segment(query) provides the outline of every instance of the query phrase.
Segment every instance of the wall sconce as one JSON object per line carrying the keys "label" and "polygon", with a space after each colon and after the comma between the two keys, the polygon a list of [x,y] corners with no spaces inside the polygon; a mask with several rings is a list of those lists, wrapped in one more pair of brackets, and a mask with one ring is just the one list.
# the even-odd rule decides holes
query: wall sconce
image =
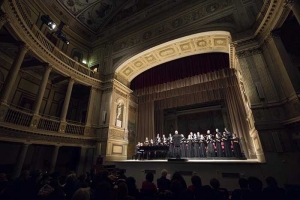
{"label": "wall sconce", "polygon": [[87,61],[86,60],[82,60],[83,65],[84,64],[87,64]]}
{"label": "wall sconce", "polygon": [[55,29],[57,25],[56,24],[49,16],[50,15],[43,15],[42,14],[41,19],[44,25],[45,23],[51,31]]}

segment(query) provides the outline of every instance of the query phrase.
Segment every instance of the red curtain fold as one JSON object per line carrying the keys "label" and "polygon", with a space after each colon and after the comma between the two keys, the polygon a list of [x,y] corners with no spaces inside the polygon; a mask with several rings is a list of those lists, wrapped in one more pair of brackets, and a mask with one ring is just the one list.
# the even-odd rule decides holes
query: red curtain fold
{"label": "red curtain fold", "polygon": [[229,55],[226,53],[209,53],[205,54],[200,54],[186,57],[168,62],[160,65],[156,67],[150,69],[139,75],[131,81],[131,89],[134,90],[143,88],[168,82],[170,82],[188,77],[191,77],[196,75],[203,74],[222,69],[226,68],[230,68],[229,63]]}

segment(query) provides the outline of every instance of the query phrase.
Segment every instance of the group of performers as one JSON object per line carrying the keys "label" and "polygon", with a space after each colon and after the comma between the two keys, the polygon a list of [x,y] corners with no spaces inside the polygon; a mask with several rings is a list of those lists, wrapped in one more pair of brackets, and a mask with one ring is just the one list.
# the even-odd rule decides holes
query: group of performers
{"label": "group of performers", "polygon": [[200,134],[200,132],[194,133],[190,132],[190,133],[186,139],[183,134],[179,135],[177,130],[174,135],[170,134],[168,138],[163,134],[161,138],[158,133],[155,140],[146,138],[144,143],[138,142],[137,146],[137,153],[141,145],[142,146],[168,146],[169,151],[167,156],[170,157],[198,158],[205,157],[235,157],[239,158],[243,157],[241,150],[240,144],[240,140],[235,133],[231,134],[226,128],[222,134],[218,129],[212,135],[209,129],[206,135]]}

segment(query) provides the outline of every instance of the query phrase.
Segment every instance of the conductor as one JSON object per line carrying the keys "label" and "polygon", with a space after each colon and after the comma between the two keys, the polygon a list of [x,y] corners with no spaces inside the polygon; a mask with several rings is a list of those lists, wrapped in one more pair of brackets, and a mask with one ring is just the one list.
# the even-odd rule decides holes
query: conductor
{"label": "conductor", "polygon": [[180,144],[182,137],[183,136],[179,135],[177,130],[176,129],[175,134],[173,137],[174,147],[174,154],[178,160],[179,158],[180,160],[180,154],[181,156],[180,149]]}

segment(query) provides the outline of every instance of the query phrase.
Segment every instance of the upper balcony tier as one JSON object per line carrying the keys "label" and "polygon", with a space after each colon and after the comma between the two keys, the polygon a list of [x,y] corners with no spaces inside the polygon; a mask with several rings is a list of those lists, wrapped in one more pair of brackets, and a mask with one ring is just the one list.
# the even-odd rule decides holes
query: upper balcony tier
{"label": "upper balcony tier", "polygon": [[19,40],[25,43],[29,46],[32,53],[35,56],[40,60],[51,65],[55,70],[65,76],[72,77],[78,82],[85,85],[100,88],[101,84],[99,73],[92,70],[71,58],[65,54],[50,41],[29,18],[26,13],[20,2],[16,0],[7,0],[3,3],[2,10],[5,12],[8,22],[6,26],[9,31]]}

